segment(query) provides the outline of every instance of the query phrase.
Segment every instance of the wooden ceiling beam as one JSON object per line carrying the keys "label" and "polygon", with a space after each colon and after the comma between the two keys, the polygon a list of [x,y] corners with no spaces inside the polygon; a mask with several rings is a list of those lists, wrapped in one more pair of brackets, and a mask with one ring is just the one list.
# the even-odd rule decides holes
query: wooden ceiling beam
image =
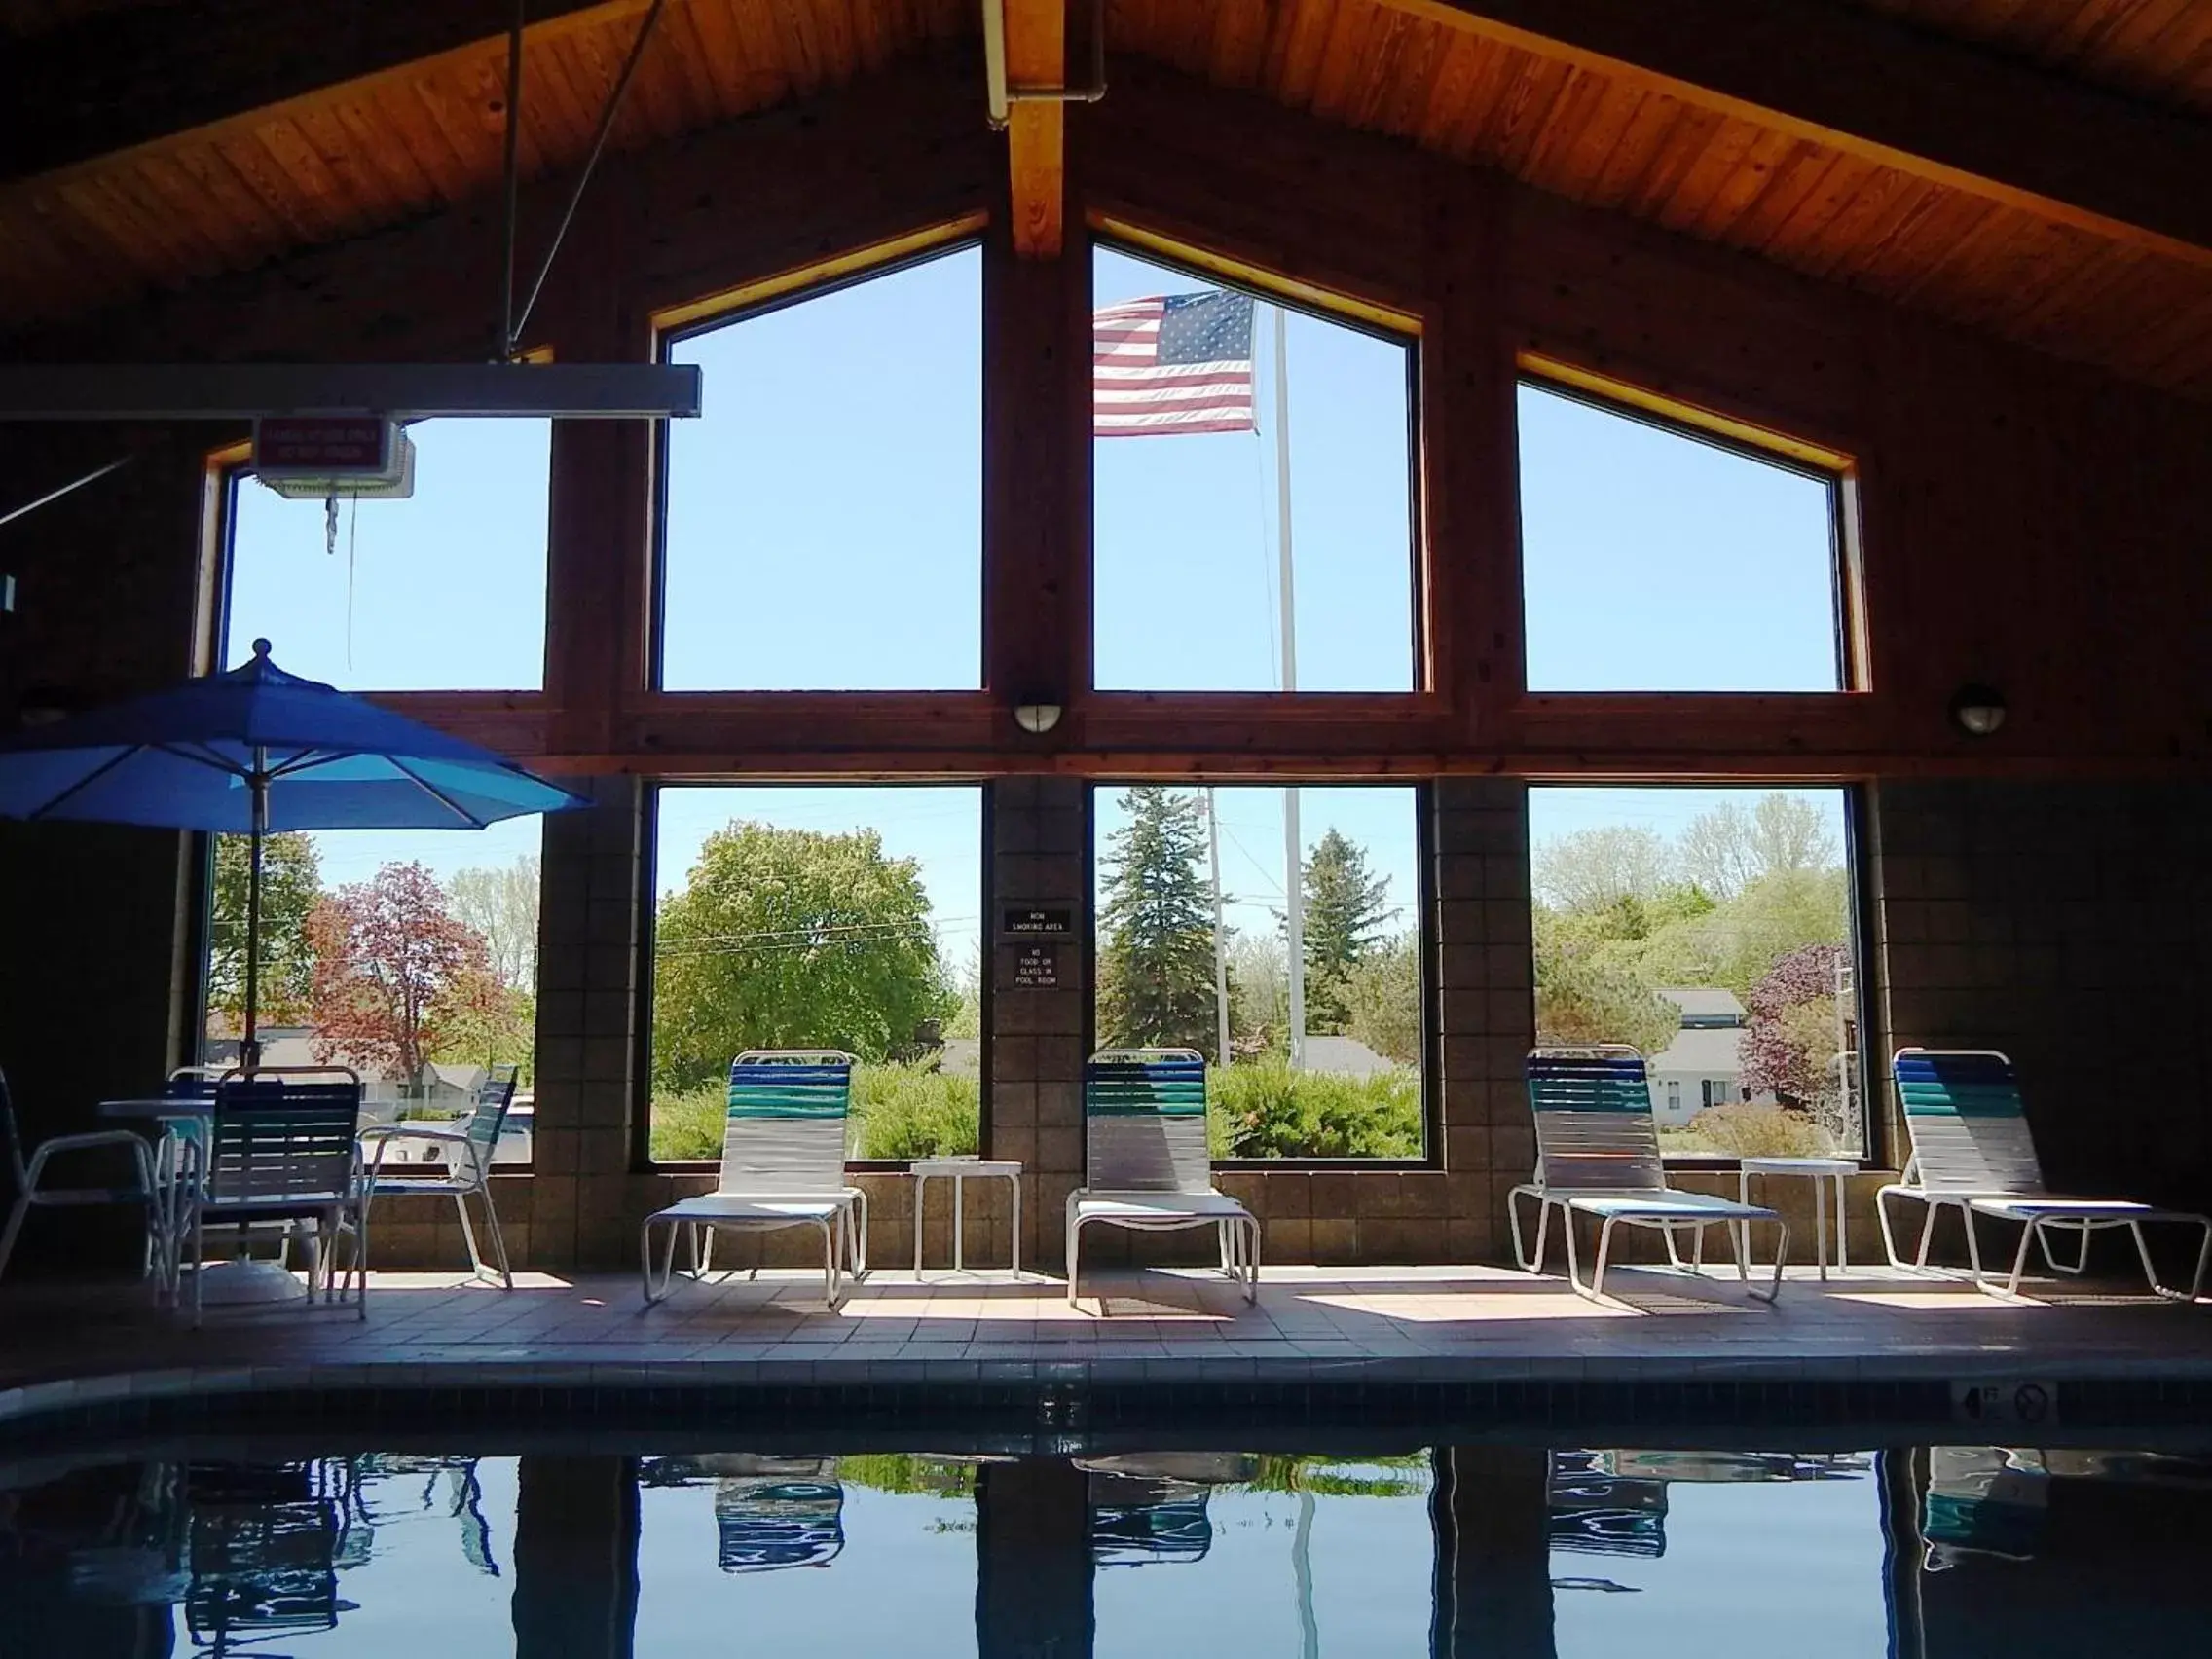
{"label": "wooden ceiling beam", "polygon": [[1004,0],[1007,76],[1010,92],[1016,94],[1009,111],[1010,207],[1013,244],[1018,257],[1053,259],[1061,254],[1064,240],[1065,105],[1056,98],[1020,98],[1021,91],[1055,91],[1065,87],[1066,42],[1066,0]]}
{"label": "wooden ceiling beam", "polygon": [[[212,0],[207,5],[144,7],[94,16],[0,55],[0,177],[15,179],[49,173],[183,133],[257,120],[269,109],[387,75],[415,72],[426,60],[473,51],[501,56],[515,0],[437,0],[431,5],[378,0]],[[643,11],[649,0],[529,0],[526,37],[535,42]]]}
{"label": "wooden ceiling beam", "polygon": [[1677,98],[1687,105],[1732,115],[2114,240],[2212,268],[2212,124],[2150,105],[1830,0],[1379,0],[1382,5]]}

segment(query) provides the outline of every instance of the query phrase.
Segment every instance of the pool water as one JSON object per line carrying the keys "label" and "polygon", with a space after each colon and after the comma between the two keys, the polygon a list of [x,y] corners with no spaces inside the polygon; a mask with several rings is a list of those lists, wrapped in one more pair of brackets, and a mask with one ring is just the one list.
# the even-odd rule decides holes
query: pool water
{"label": "pool water", "polygon": [[0,1467],[0,1654],[93,1659],[194,1653],[626,1655],[745,1654],[1075,1655],[1425,1655],[1965,1656],[2211,1651],[2212,1458],[2180,1455],[1968,1446],[1811,1453],[1479,1446],[1363,1455],[1190,1452],[1027,1458],[915,1453],[477,1456],[411,1454],[238,1456],[231,1455]]}

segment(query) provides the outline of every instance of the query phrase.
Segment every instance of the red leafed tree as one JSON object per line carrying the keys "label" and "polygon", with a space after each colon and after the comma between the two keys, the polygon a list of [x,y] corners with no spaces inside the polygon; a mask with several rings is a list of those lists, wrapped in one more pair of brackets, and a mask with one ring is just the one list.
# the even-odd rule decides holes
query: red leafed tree
{"label": "red leafed tree", "polygon": [[312,1000],[319,1058],[396,1073],[411,1083],[419,1079],[427,1056],[439,1049],[446,1028],[483,1014],[478,1005],[498,989],[482,937],[451,914],[443,888],[421,864],[387,864],[367,883],[347,885],[321,900],[306,925],[313,957]]}
{"label": "red leafed tree", "polygon": [[1819,1095],[1836,1049],[1831,1028],[1839,967],[1846,957],[1843,945],[1811,943],[1785,954],[1749,991],[1750,1023],[1740,1046],[1743,1086],[1754,1095],[1770,1091],[1784,1104],[1799,1104]]}

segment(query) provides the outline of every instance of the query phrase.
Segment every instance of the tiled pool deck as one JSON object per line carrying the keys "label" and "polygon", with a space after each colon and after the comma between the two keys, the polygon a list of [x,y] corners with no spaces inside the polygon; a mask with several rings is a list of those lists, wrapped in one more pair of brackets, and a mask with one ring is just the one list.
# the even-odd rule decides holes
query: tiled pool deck
{"label": "tiled pool deck", "polygon": [[1619,1268],[1601,1306],[1577,1297],[1561,1281],[1488,1267],[1283,1268],[1269,1270],[1256,1307],[1217,1278],[1171,1271],[1100,1275],[1108,1316],[1068,1307],[1059,1280],[1001,1273],[956,1278],[879,1270],[831,1313],[822,1308],[819,1275],[786,1272],[681,1286],[672,1302],[642,1309],[635,1277],[521,1275],[511,1295],[454,1274],[377,1274],[365,1322],[346,1310],[291,1307],[212,1313],[199,1332],[150,1307],[142,1292],[37,1287],[0,1292],[0,1420],[126,1398],[270,1390],[531,1387],[836,1387],[926,1384],[1336,1383],[1873,1383],[2022,1379],[2212,1384],[2212,1306],[2175,1307],[2126,1287],[2037,1286],[2034,1301],[2009,1305],[1955,1280],[1862,1271],[1825,1283],[1794,1272],[1775,1309],[1746,1299],[1732,1279]]}

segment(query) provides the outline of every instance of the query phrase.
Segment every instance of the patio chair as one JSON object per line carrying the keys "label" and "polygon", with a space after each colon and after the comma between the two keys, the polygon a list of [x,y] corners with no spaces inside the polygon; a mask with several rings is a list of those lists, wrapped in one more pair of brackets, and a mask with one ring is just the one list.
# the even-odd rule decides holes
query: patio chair
{"label": "patio chair", "polygon": [[1086,1225],[1102,1224],[1142,1232],[1214,1228],[1222,1272],[1242,1288],[1247,1303],[1256,1302],[1261,1237],[1259,1223],[1242,1203],[1214,1189],[1207,1141],[1205,1061],[1191,1049],[1105,1050],[1091,1056],[1084,1074],[1088,1185],[1070,1194],[1065,1217],[1069,1305],[1078,1304],[1081,1235]]}
{"label": "patio chair", "polygon": [[[688,1235],[694,1279],[708,1272],[715,1231],[765,1231],[801,1226],[819,1229],[823,1238],[826,1302],[834,1309],[840,1300],[842,1272],[866,1276],[866,1196],[845,1180],[846,1138],[854,1054],[830,1050],[760,1051],[741,1052],[730,1066],[723,1148],[717,1191],[682,1199],[647,1217],[641,1232],[645,1300],[649,1307],[670,1295],[678,1233]],[[667,1228],[656,1283],[653,1232],[656,1227]]]}
{"label": "patio chair", "polygon": [[[351,1241],[351,1291],[358,1317],[365,1317],[366,1231],[357,1135],[363,1091],[357,1074],[349,1068],[332,1066],[227,1074],[218,1082],[205,1150],[187,1159],[192,1167],[182,1189],[180,1223],[191,1232],[193,1261],[203,1264],[207,1226],[247,1228],[287,1223],[287,1239],[312,1226],[308,1300],[312,1306],[318,1283],[326,1301],[337,1299],[335,1254],[340,1239]],[[202,1320],[202,1272],[195,1271],[194,1325]]]}
{"label": "patio chair", "polygon": [[[1561,1211],[1571,1285],[1579,1295],[1601,1301],[1614,1228],[1623,1225],[1657,1230],[1663,1235],[1671,1266],[1702,1272],[1704,1230],[1719,1224],[1727,1231],[1740,1278],[1749,1286],[1749,1223],[1774,1222],[1779,1234],[1772,1281],[1764,1293],[1752,1286],[1749,1294],[1771,1304],[1778,1295],[1788,1247],[1788,1227],[1774,1209],[1671,1188],[1666,1182],[1642,1055],[1632,1047],[1594,1044],[1586,1047],[1536,1049],[1529,1054],[1525,1073],[1538,1139],[1536,1179],[1513,1188],[1506,1202],[1517,1263],[1527,1272],[1541,1272],[1552,1210]],[[1580,1279],[1572,1218],[1579,1212],[1601,1224],[1592,1283]],[[1530,1196],[1537,1199],[1539,1219],[1533,1257],[1524,1252],[1519,1203]],[[1694,1237],[1692,1262],[1681,1262],[1676,1235],[1686,1230]]]}
{"label": "patio chair", "polygon": [[[129,1205],[142,1209],[147,1223],[142,1277],[153,1274],[167,1260],[166,1208],[162,1199],[150,1143],[133,1129],[110,1129],[48,1137],[27,1158],[4,1073],[0,1071],[0,1134],[6,1137],[8,1161],[16,1195],[0,1237],[0,1276],[4,1272],[27,1217],[33,1208],[77,1208],[93,1205]],[[98,1185],[64,1187],[48,1182],[53,1159],[95,1152],[109,1153],[111,1167],[127,1160],[132,1179]]]}
{"label": "patio chair", "polygon": [[840,1554],[844,1545],[841,1516],[843,1494],[835,1457],[755,1456],[718,1459],[719,1466],[740,1465],[742,1472],[720,1475],[716,1482],[714,1508],[719,1537],[718,1566],[724,1573],[743,1573],[824,1566]]}
{"label": "patio chair", "polygon": [[[1894,1197],[1917,1199],[1927,1206],[1913,1269],[1924,1272],[1935,1222],[1940,1208],[1957,1207],[1966,1233],[1972,1277],[1977,1288],[2016,1297],[2032,1242],[2039,1245],[2051,1271],[2074,1276],[2085,1271],[2090,1238],[2099,1231],[2127,1228],[2151,1287],[2160,1297],[2193,1302],[2201,1294],[2212,1258],[2212,1217],[2122,1200],[2055,1196],[2046,1189],[2011,1062],[2000,1051],[1904,1049],[1893,1056],[1893,1079],[1912,1148],[1901,1180],[1879,1189],[1875,1205],[1890,1265],[1900,1268],[1888,1201]],[[2186,1293],[2160,1283],[2142,1228],[2146,1222],[2194,1226],[2202,1233],[2194,1272]],[[1976,1216],[2019,1223],[2022,1231],[2009,1276],[2000,1289],[1982,1266]],[[2072,1262],[2061,1261],[2050,1245],[2050,1229],[2078,1229],[2079,1247]]]}
{"label": "patio chair", "polygon": [[[490,1184],[494,1156],[516,1088],[519,1066],[508,1064],[491,1067],[476,1091],[471,1108],[457,1124],[439,1128],[404,1123],[373,1126],[359,1136],[364,1158],[371,1155],[362,1200],[364,1218],[376,1198],[406,1195],[450,1196],[455,1203],[473,1276],[483,1277],[485,1268],[468,1213],[467,1198],[474,1195],[482,1204],[502,1289],[512,1291],[513,1277]],[[445,1162],[409,1168],[394,1164],[394,1174],[385,1173],[385,1161],[393,1141],[402,1139],[425,1142],[450,1150]]]}

